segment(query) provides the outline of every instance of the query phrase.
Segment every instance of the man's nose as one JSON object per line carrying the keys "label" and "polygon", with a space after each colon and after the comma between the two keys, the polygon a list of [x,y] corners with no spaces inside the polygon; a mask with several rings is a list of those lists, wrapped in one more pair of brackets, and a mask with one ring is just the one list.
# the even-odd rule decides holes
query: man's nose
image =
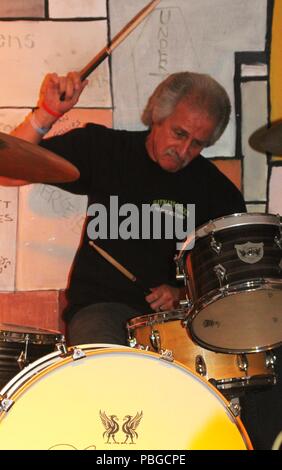
{"label": "man's nose", "polygon": [[182,141],[179,146],[178,151],[180,157],[183,158],[188,154],[191,148],[192,144],[192,139],[189,139]]}

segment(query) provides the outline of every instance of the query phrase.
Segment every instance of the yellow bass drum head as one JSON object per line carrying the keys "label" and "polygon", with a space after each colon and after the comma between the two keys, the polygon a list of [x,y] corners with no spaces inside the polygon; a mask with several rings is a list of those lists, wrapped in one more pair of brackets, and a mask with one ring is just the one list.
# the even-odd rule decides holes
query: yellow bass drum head
{"label": "yellow bass drum head", "polygon": [[182,450],[197,449],[250,449],[251,445],[242,424],[228,409],[228,403],[213,387],[179,363],[172,363],[160,358],[158,354],[124,348],[95,349],[95,345],[86,345],[75,348],[67,357],[61,357],[59,353],[50,354],[31,364],[13,379],[1,391],[2,398],[0,417],[0,449],[68,449],[119,450],[178,449]]}

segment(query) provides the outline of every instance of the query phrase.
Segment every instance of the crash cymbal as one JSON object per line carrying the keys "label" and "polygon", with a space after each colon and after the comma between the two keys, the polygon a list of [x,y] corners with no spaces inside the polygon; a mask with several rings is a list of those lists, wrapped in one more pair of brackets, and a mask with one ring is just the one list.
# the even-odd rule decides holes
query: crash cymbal
{"label": "crash cymbal", "polygon": [[249,143],[251,147],[259,152],[265,153],[268,152],[276,156],[282,155],[282,121],[277,121],[272,123],[270,128],[265,126],[259,129],[252,134],[249,139]]}
{"label": "crash cymbal", "polygon": [[33,183],[58,183],[75,181],[79,178],[80,174],[76,167],[61,157],[37,145],[32,144],[23,140],[4,133],[0,133],[0,176],[27,181]]}

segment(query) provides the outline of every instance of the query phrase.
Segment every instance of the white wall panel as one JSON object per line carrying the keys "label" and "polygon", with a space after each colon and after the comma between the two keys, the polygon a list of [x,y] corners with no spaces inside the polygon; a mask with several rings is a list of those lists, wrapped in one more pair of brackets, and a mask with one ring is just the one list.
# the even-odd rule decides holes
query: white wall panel
{"label": "white wall panel", "polygon": [[247,212],[252,213],[265,213],[266,211],[266,204],[247,204]]}
{"label": "white wall panel", "polygon": [[267,83],[264,81],[250,81],[242,84],[242,150],[244,158],[243,162],[244,188],[244,196],[246,201],[266,201],[267,197],[267,179],[268,171],[266,155],[253,150],[248,143],[250,135],[259,128],[265,125],[267,121]]}
{"label": "white wall panel", "polygon": [[269,202],[269,212],[274,214],[279,213],[282,217],[282,167],[273,167],[272,170],[270,181]]}
{"label": "white wall panel", "polygon": [[55,187],[47,185],[33,185],[20,189],[18,251],[17,276],[17,290],[55,289],[64,288],[67,284],[68,273],[76,250],[78,246],[86,207],[86,198],[72,195]]}
{"label": "white wall panel", "polygon": [[4,188],[0,186],[0,291],[13,291],[15,286],[16,249],[17,214],[18,198],[18,188]]}
{"label": "white wall panel", "polygon": [[[15,287],[16,256],[17,250],[17,226],[18,204],[18,189],[16,188],[6,187],[0,186],[0,291],[13,291]],[[5,134],[11,132],[14,127],[23,120],[30,110],[20,109],[0,109],[0,132]],[[0,151],[0,158],[5,159],[5,151]]]}
{"label": "white wall panel", "polygon": [[[77,196],[50,185],[37,184],[20,188],[18,234],[18,255],[16,284],[17,290],[58,289],[66,287],[71,265],[80,240],[86,210],[87,200],[86,196]],[[50,131],[48,136],[61,134],[74,128],[83,126],[85,122],[95,122],[111,126],[112,122],[112,113],[108,110],[90,110],[74,109],[62,117]]]}
{"label": "white wall panel", "polygon": [[[0,94],[0,107],[32,107],[36,105],[40,86],[45,75],[50,72],[54,72],[65,75],[68,71],[81,69],[107,44],[107,23],[104,19],[100,21],[72,22],[38,22],[32,21],[0,22],[0,62],[5,65],[5,73],[0,73],[0,89],[5,91]],[[108,62],[104,61],[91,76],[89,85],[82,95],[79,103],[80,107],[111,107],[111,98],[110,94]]]}

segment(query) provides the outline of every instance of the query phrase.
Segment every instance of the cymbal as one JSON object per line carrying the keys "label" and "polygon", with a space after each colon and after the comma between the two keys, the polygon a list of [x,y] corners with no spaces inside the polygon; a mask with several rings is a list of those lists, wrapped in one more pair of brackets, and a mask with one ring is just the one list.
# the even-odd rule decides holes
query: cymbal
{"label": "cymbal", "polygon": [[33,183],[59,183],[75,181],[79,178],[80,174],[77,168],[66,160],[52,152],[43,148],[38,145],[32,144],[16,137],[0,132],[0,175],[6,177],[27,181]]}
{"label": "cymbal", "polygon": [[278,156],[282,155],[282,121],[277,121],[272,123],[270,127],[265,126],[259,129],[252,134],[249,139],[249,143],[251,147],[259,152],[265,153],[268,152],[274,155]]}

